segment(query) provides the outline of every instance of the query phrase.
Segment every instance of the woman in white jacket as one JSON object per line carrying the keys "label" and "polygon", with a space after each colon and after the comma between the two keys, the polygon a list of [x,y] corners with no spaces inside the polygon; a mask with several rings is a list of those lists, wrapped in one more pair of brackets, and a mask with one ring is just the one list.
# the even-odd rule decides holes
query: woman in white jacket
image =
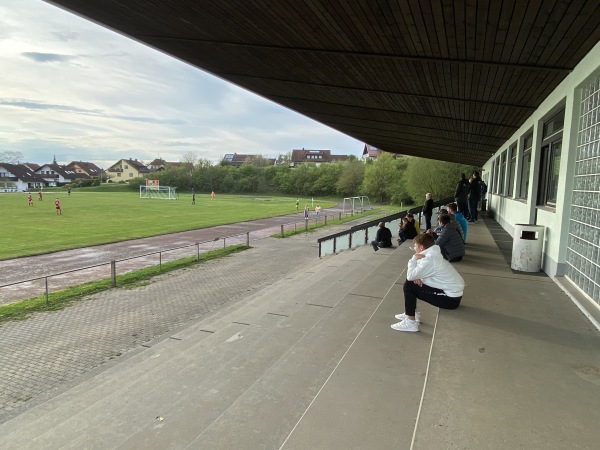
{"label": "woman in white jacket", "polygon": [[464,286],[464,280],[456,270],[441,254],[440,247],[436,245],[432,236],[424,233],[414,238],[415,255],[408,261],[407,278],[404,284],[405,312],[394,316],[401,321],[390,326],[393,330],[400,331],[415,332],[419,331],[419,316],[416,310],[416,301],[420,299],[432,305],[445,309],[455,309],[459,307],[462,298]]}

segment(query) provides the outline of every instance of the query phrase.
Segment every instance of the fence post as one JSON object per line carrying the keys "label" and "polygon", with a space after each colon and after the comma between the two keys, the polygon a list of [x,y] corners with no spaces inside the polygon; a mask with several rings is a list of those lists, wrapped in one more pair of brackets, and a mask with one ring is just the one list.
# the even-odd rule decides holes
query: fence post
{"label": "fence post", "polygon": [[47,307],[49,304],[49,299],[48,282],[48,277],[45,277],[45,287],[46,303]]}
{"label": "fence post", "polygon": [[224,236],[223,241],[223,248],[226,248],[226,239]]}
{"label": "fence post", "polygon": [[321,259],[322,245],[322,243],[320,242],[318,243],[319,247],[319,259]]}
{"label": "fence post", "polygon": [[325,214],[324,219],[324,224],[326,227],[327,223],[327,217]]}
{"label": "fence post", "polygon": [[196,250],[197,254],[196,257],[196,261],[200,261],[200,254],[199,243],[196,243]]}
{"label": "fence post", "polygon": [[112,287],[116,287],[117,283],[116,282],[116,262],[113,258],[113,260],[111,260],[111,283]]}
{"label": "fence post", "polygon": [[308,219],[305,219],[305,231],[308,231]]}
{"label": "fence post", "polygon": [[352,248],[352,235],[353,235],[351,231],[349,234],[349,250],[353,249]]}
{"label": "fence post", "polygon": [[368,242],[368,228],[366,228],[365,231],[365,240],[364,244],[366,245]]}
{"label": "fence post", "polygon": [[284,235],[284,226],[282,223],[281,228],[281,236],[283,239]]}
{"label": "fence post", "polygon": [[162,252],[159,252],[159,272],[163,271],[162,270]]}
{"label": "fence post", "polygon": [[250,244],[250,240],[249,236],[250,232],[246,232],[246,245],[247,247],[251,246],[248,244]]}
{"label": "fence post", "polygon": [[297,230],[297,226],[296,228],[297,222],[294,222],[294,232],[298,231]]}
{"label": "fence post", "polygon": [[339,216],[339,220],[343,219],[342,218],[342,214],[340,211]]}
{"label": "fence post", "polygon": [[333,253],[336,254],[337,244],[336,246],[337,242],[337,238],[334,237],[333,242]]}

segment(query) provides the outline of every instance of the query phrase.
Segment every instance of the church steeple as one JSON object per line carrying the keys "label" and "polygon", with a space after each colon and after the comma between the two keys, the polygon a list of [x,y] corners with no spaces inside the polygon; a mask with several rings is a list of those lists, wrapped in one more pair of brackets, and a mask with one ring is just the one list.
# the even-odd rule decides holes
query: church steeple
{"label": "church steeple", "polygon": [[55,153],[53,159],[53,164],[57,164]]}

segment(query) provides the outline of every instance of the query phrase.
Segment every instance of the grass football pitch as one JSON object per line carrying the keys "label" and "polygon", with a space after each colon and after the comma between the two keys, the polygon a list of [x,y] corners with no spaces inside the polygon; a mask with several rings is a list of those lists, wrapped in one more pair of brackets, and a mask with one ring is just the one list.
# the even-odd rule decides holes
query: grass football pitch
{"label": "grass football pitch", "polygon": [[[62,192],[45,192],[40,202],[36,192],[32,193],[34,206],[28,206],[27,193],[0,194],[0,205],[2,212],[0,239],[0,259],[4,259],[119,241],[256,219],[296,213],[301,221],[304,204],[311,205],[311,200],[301,199],[298,213],[296,209],[296,198],[229,195],[217,195],[213,201],[208,194],[196,194],[196,204],[192,205],[192,194],[181,194],[178,200],[140,199],[137,192],[89,192],[75,189],[70,196]],[[62,215],[56,215],[54,201],[58,195],[62,208]],[[333,206],[334,202],[320,202],[323,208]]]}

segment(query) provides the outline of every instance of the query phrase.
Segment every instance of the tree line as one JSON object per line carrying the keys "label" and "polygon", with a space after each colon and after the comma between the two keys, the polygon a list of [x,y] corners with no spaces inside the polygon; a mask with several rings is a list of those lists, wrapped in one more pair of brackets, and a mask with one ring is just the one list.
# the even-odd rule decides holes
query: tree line
{"label": "tree line", "polygon": [[[286,194],[296,196],[331,197],[369,196],[372,202],[398,204],[421,203],[429,192],[436,199],[452,196],[461,173],[469,175],[478,168],[471,166],[406,156],[397,156],[384,152],[375,160],[361,161],[352,156],[345,162],[317,165],[313,163],[307,163],[291,168],[288,164],[266,165],[264,158],[259,157],[239,167],[223,163],[215,165],[206,160],[188,161],[178,166],[168,166],[163,170],[148,174],[147,178],[159,180],[161,185],[177,187],[179,192],[203,192],[273,194]],[[140,184],[144,184],[143,178],[128,182],[132,189],[137,189]]]}

